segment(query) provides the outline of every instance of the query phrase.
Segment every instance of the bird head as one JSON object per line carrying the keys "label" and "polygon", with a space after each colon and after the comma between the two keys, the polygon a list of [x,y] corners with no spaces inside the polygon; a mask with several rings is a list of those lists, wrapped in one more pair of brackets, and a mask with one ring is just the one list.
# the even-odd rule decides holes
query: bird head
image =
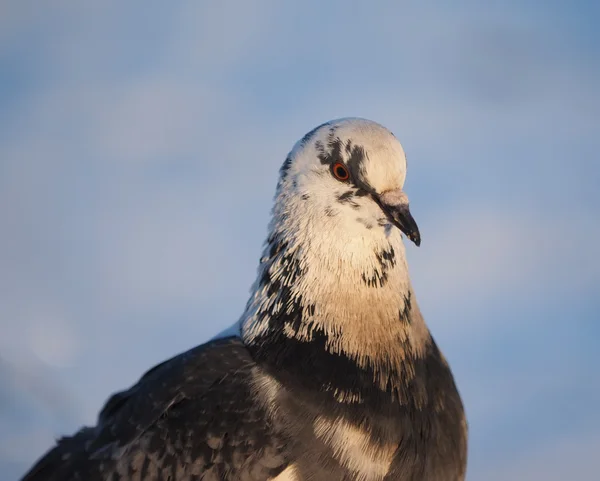
{"label": "bird head", "polygon": [[[297,142],[281,168],[275,211],[275,219],[290,218],[325,219],[332,234],[365,235],[365,230],[379,230],[389,236],[391,227],[396,227],[418,246],[421,241],[419,229],[410,211],[408,198],[403,189],[406,176],[406,156],[400,143],[388,129],[372,121],[355,118],[346,118],[325,123],[314,129]],[[304,216],[297,215],[300,210]]]}

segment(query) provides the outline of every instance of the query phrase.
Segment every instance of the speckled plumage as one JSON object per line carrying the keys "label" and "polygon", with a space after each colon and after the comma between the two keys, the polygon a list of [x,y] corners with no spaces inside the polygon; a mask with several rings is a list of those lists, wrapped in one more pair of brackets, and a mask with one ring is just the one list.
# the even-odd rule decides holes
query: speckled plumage
{"label": "speckled plumage", "polygon": [[[269,234],[246,310],[228,337],[212,340],[153,368],[133,387],[110,398],[100,414],[97,425],[62,440],[34,466],[22,481],[112,480],[132,481],[253,480],[305,481],[336,480],[381,481],[464,481],[468,433],[463,408],[450,368],[427,329],[410,282],[400,229],[419,245],[421,237],[408,209],[408,200],[402,189],[406,173],[406,162],[401,145],[389,131],[376,123],[360,119],[342,119],[321,125],[304,136],[287,157],[281,169]],[[341,164],[349,178],[336,180],[334,169]]]}
{"label": "speckled plumage", "polygon": [[283,454],[285,443],[281,435],[271,430],[265,422],[266,410],[258,404],[250,401],[252,395],[249,380],[256,365],[239,339],[230,338],[212,342],[195,348],[157,366],[148,372],[131,389],[113,395],[102,410],[96,428],[86,428],[73,438],[65,438],[23,479],[28,480],[115,480],[155,480],[204,479],[208,481],[226,479],[265,480],[280,472],[287,462]]}

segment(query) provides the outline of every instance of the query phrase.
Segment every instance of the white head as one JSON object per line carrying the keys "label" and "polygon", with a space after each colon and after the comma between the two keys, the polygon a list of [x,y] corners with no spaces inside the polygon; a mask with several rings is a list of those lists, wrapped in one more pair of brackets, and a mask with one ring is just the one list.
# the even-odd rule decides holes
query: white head
{"label": "white head", "polygon": [[[326,333],[333,351],[342,352],[358,360],[379,351],[390,335],[406,340],[411,345],[422,337],[412,335],[406,330],[418,328],[408,317],[417,310],[408,274],[400,231],[419,246],[420,234],[408,208],[408,199],[403,190],[406,173],[406,158],[401,144],[389,130],[370,120],[347,118],[326,123],[309,132],[295,145],[281,168],[269,236],[253,292],[242,320],[242,336],[248,343],[275,329],[282,329],[288,336],[310,340],[316,329]],[[398,322],[404,316],[406,322]]]}
{"label": "white head", "polygon": [[[293,215],[297,213],[299,218],[307,215],[336,218],[327,224],[332,228],[335,223],[343,236],[355,234],[355,230],[372,229],[378,222],[380,226],[395,224],[419,245],[420,239],[417,227],[408,210],[408,199],[402,190],[406,176],[406,158],[402,146],[392,133],[384,127],[372,121],[354,118],[348,118],[325,123],[307,134],[292,149],[283,166],[277,192],[274,213],[274,223],[287,213]],[[358,222],[362,227],[354,226]]]}

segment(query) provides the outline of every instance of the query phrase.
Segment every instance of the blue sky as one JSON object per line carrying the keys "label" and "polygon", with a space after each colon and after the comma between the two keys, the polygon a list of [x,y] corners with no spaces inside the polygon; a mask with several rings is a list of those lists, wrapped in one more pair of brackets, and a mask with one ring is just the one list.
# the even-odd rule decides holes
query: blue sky
{"label": "blue sky", "polygon": [[600,468],[600,349],[600,257],[600,60],[599,9],[596,2],[327,2],[128,2],[79,2],[63,0],[46,4],[12,0],[0,4],[0,339],[0,472],[13,480],[60,435],[92,421],[108,394],[131,384],[151,365],[205,340],[239,318],[258,264],[279,166],[296,140],[320,122],[344,116],[362,116],[381,122],[396,133],[407,152],[409,167],[406,188],[424,239],[421,248],[406,247],[419,304],[432,331],[451,362],[468,411],[471,436],[468,479],[546,481],[595,479]]}

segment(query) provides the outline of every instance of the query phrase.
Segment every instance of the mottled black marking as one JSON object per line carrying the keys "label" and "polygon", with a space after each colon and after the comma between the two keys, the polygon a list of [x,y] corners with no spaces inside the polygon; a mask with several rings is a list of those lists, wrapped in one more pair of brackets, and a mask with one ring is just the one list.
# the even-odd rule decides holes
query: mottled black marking
{"label": "mottled black marking", "polygon": [[272,285],[272,281],[269,269],[267,266],[262,272],[259,283],[262,286],[270,286]]}
{"label": "mottled black marking", "polygon": [[308,200],[310,198],[309,194],[305,193],[301,195],[301,199],[304,200]]}
{"label": "mottled black marking", "polygon": [[388,248],[376,253],[375,256],[378,262],[379,266],[373,269],[372,273],[368,274],[366,273],[362,273],[361,277],[364,283],[369,287],[382,287],[387,283],[390,269],[396,265],[395,252],[391,244]]}
{"label": "mottled black marking", "polygon": [[302,269],[300,261],[297,257],[291,254],[285,254],[278,263],[276,276],[270,270],[275,267],[273,264],[264,268],[263,272],[260,279],[260,285],[267,288],[267,294],[269,297],[281,294],[281,298],[285,300],[286,295],[290,289],[286,285],[293,285],[299,277],[304,274],[304,269]]}
{"label": "mottled black marking", "polygon": [[279,280],[272,282],[270,270],[274,259],[283,251],[288,248],[288,242],[280,240],[277,236],[271,234],[268,239],[268,255],[262,259],[261,264],[265,265],[262,270],[259,283],[260,286],[269,286],[269,292],[276,292],[280,284]]}
{"label": "mottled black marking", "polygon": [[351,155],[352,151],[352,140],[350,139],[348,139],[345,148],[345,150],[348,155]]}
{"label": "mottled black marking", "polygon": [[[296,331],[302,323],[305,313],[315,312],[315,305],[304,305],[302,296],[296,296],[288,282],[283,283],[278,280],[270,286],[277,284],[276,288],[269,287],[268,295],[282,304],[283,308],[276,312],[272,311],[264,312],[265,320],[268,322],[270,331],[279,331],[285,322],[295,326]],[[264,341],[257,340],[256,342],[259,344]]]}
{"label": "mottled black marking", "polygon": [[282,278],[293,285],[298,279],[300,277],[305,274],[306,270],[302,265],[300,257],[294,253],[285,253],[281,258],[279,267]]}
{"label": "mottled black marking", "polygon": [[332,165],[338,162],[343,162],[343,159],[341,155],[341,140],[337,138],[328,144],[330,150],[326,152],[324,148],[319,152],[318,157],[322,164],[327,165]]}
{"label": "mottled black marking", "polygon": [[357,196],[365,196],[370,194],[374,195],[374,189],[369,184],[366,179],[367,175],[366,168],[364,160],[368,158],[368,155],[363,146],[355,145],[350,148],[346,147],[350,154],[346,163],[349,168],[353,178],[354,184],[358,189]]}
{"label": "mottled black marking", "polygon": [[337,215],[337,211],[336,211],[330,207],[326,207],[324,213],[325,211],[325,215],[329,217],[333,217]]}
{"label": "mottled black marking", "polygon": [[289,170],[292,164],[292,159],[289,155],[282,165],[280,169],[280,179],[282,180],[286,178]]}
{"label": "mottled black marking", "polygon": [[325,151],[322,141],[319,140],[315,142],[315,147],[318,152],[319,152],[319,155],[324,155]]}
{"label": "mottled black marking", "polygon": [[330,125],[330,122],[326,122],[322,124],[313,129],[306,134],[304,136],[301,140],[301,145],[306,145],[316,133],[319,130],[323,127]]}
{"label": "mottled black marking", "polygon": [[391,267],[394,267],[396,263],[395,258],[395,251],[391,245],[390,245],[388,249],[384,249],[379,253],[376,254],[376,256],[382,265],[387,262],[388,263],[390,263]]}
{"label": "mottled black marking", "polygon": [[338,202],[343,203],[350,202],[354,196],[355,192],[353,190],[349,190],[341,194],[337,197]]}
{"label": "mottled black marking", "polygon": [[[268,311],[263,314],[270,317],[269,323],[276,322],[277,316],[284,314],[292,318],[297,318],[299,323],[303,313],[302,296],[295,296],[291,289],[306,272],[306,270],[303,266],[298,252],[288,252],[288,242],[279,242],[273,237],[273,242],[269,248],[269,260],[265,263],[260,276],[259,286],[266,289],[267,296],[282,303],[283,308],[278,314]],[[314,305],[312,308],[314,313]]]}
{"label": "mottled black marking", "polygon": [[372,223],[368,220],[359,217],[355,219],[360,223],[364,225],[367,230],[371,230],[374,227]]}
{"label": "mottled black marking", "polygon": [[352,189],[341,194],[337,197],[337,201],[342,204],[346,204],[350,206],[355,210],[357,210],[361,208],[360,204],[359,204],[353,200],[355,196],[356,190]]}
{"label": "mottled black marking", "polygon": [[337,128],[336,126],[330,127],[327,139],[327,146],[325,147],[322,142],[318,141],[315,144],[318,154],[317,155],[320,161],[324,165],[332,165],[338,162],[343,162],[342,153],[342,142],[340,138],[335,136]]}
{"label": "mottled black marking", "polygon": [[365,168],[364,161],[367,156],[365,149],[359,145],[355,145],[350,148],[350,141],[348,141],[347,147],[347,151],[349,155],[347,162],[347,164],[355,175],[354,177],[363,178],[366,173]]}
{"label": "mottled black marking", "polygon": [[286,249],[288,245],[288,241],[282,241],[274,237],[270,237],[269,240],[269,257],[272,259],[282,251]]}
{"label": "mottled black marking", "polygon": [[407,291],[409,292],[404,296],[404,307],[399,312],[399,317],[400,321],[404,324],[410,325],[412,321],[411,315],[412,305],[412,295],[411,291]]}
{"label": "mottled black marking", "polygon": [[381,272],[377,269],[374,269],[371,275],[369,276],[365,273],[361,273],[361,277],[364,283],[369,287],[382,287],[386,284],[388,279],[388,275],[387,271]]}

